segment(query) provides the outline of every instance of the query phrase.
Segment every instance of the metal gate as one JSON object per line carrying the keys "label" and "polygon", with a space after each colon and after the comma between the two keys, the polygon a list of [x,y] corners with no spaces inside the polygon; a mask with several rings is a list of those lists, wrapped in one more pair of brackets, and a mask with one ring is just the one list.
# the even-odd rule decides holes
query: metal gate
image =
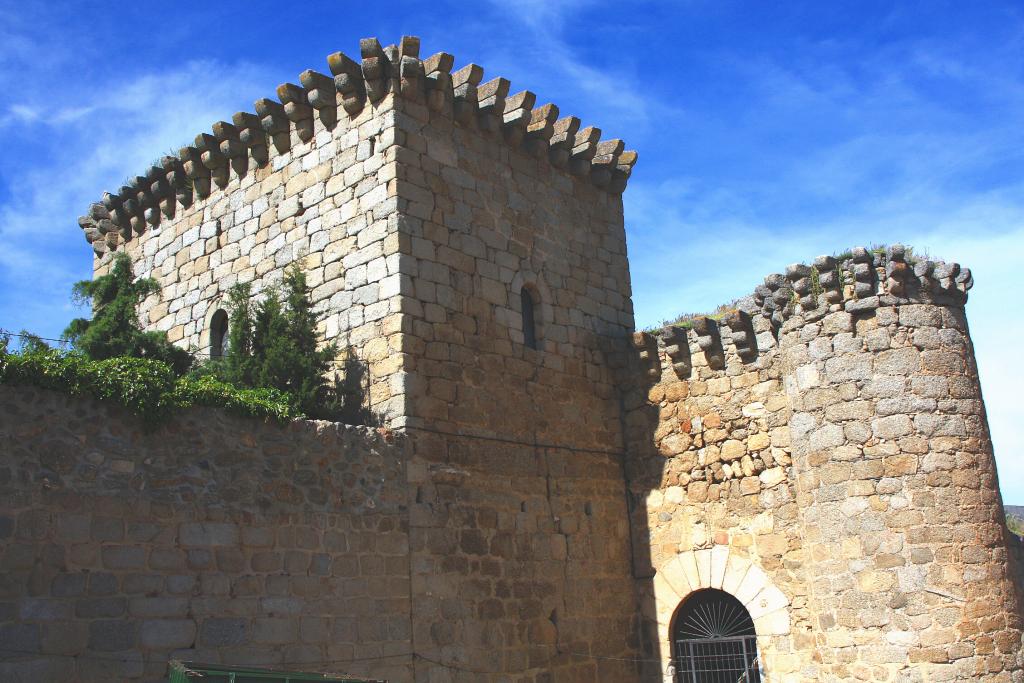
{"label": "metal gate", "polygon": [[680,607],[674,617],[672,632],[677,683],[762,683],[754,624],[745,606],[730,594],[715,588],[694,592]]}
{"label": "metal gate", "polygon": [[758,662],[756,640],[755,636],[737,636],[733,637],[681,640],[676,642],[677,680],[683,683],[760,683],[761,679]]}

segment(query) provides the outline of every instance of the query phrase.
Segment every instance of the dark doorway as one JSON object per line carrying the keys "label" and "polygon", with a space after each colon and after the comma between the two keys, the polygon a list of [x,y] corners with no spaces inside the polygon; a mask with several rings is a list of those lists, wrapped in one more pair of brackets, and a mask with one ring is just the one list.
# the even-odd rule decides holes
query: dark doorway
{"label": "dark doorway", "polygon": [[721,590],[707,589],[693,593],[677,610],[672,627],[672,642],[677,683],[761,683],[761,677],[754,624],[745,606],[733,596]]}

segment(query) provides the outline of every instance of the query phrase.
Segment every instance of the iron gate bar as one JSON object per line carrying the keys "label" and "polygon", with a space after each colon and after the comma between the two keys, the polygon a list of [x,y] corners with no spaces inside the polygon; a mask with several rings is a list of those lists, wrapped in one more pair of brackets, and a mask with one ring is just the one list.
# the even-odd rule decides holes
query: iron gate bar
{"label": "iron gate bar", "polygon": [[762,679],[757,652],[756,636],[730,636],[717,638],[681,639],[676,641],[677,681],[684,683],[760,683]]}

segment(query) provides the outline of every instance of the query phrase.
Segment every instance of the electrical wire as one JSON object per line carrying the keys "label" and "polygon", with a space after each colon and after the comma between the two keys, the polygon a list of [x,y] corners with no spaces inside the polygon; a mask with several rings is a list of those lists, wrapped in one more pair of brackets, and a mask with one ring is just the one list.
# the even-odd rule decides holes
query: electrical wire
{"label": "electrical wire", "polygon": [[[60,344],[63,349],[73,344],[72,340],[59,338],[50,338],[28,333],[17,333],[0,327],[0,337],[6,336],[11,337],[15,337],[27,340],[38,340]],[[206,358],[221,358],[221,355],[214,355],[207,352],[193,351],[189,351],[190,355]],[[351,359],[333,360],[327,362],[337,365],[344,365],[351,362]]]}
{"label": "electrical wire", "polygon": [[[544,666],[560,656],[564,656],[594,660],[639,663],[661,663],[661,659],[638,657],[613,657],[559,649],[548,661],[543,664],[518,671],[473,669],[449,662],[437,660],[419,652],[408,652],[386,655],[379,655],[322,660],[316,662],[304,661],[286,661],[272,664],[278,667],[288,667],[318,665],[318,666],[376,661],[406,657],[414,657],[435,665],[467,673],[519,675]],[[122,655],[113,654],[109,656],[94,654],[45,653],[37,651],[0,647],[0,653],[31,656],[47,658],[52,657],[123,663],[141,661],[145,661],[145,658],[126,657]],[[524,647],[558,648],[558,644],[524,643]]]}

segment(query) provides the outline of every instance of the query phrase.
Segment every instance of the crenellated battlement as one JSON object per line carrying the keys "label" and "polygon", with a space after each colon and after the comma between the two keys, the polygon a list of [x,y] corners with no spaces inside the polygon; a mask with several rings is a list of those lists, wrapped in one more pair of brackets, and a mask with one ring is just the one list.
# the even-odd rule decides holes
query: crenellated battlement
{"label": "crenellated battlement", "polygon": [[575,177],[588,179],[595,186],[615,195],[624,192],[638,153],[626,150],[621,139],[602,139],[601,129],[592,126],[582,127],[579,117],[559,115],[558,106],[548,103],[535,108],[536,94],[526,90],[510,95],[511,82],[499,77],[483,82],[484,68],[470,63],[454,71],[454,56],[442,52],[421,60],[419,38],[405,35],[397,45],[382,46],[376,37],[361,39],[359,61],[339,52],[327,56],[329,75],[310,69],[300,73],[299,84],[287,83],[277,86],[276,99],[263,98],[255,102],[255,112],[236,112],[229,122],[220,120],[173,156],[168,156],[115,192],[108,192],[79,219],[79,225],[98,256],[113,250],[195,202],[225,188],[233,175],[243,177],[253,168],[267,167],[275,155],[285,154],[295,145],[312,141],[318,129],[333,130],[343,118],[355,118],[368,106],[376,106],[391,94],[399,108],[401,102],[417,103],[463,127],[474,127]]}
{"label": "crenellated battlement", "polygon": [[680,379],[690,378],[697,356],[701,364],[713,370],[724,370],[730,362],[755,364],[761,352],[777,347],[779,335],[837,312],[853,313],[870,311],[883,306],[895,306],[918,303],[963,307],[973,286],[971,270],[954,263],[912,257],[911,250],[902,245],[893,245],[882,251],[859,247],[840,257],[818,256],[811,265],[800,263],[788,265],[784,272],[768,275],[751,296],[738,300],[735,308],[720,316],[700,316],[653,331],[635,333],[632,342],[643,374],[656,381],[662,370],[657,348],[663,348],[669,366]]}
{"label": "crenellated battlement", "polygon": [[843,310],[851,312],[873,309],[881,305],[896,305],[915,302],[963,306],[973,283],[971,272],[958,264],[913,257],[904,245],[895,244],[882,251],[859,247],[840,257],[819,256],[809,265],[798,263],[787,266],[784,274],[771,274],[755,289],[753,300],[763,316],[779,327],[795,314],[805,315]]}

